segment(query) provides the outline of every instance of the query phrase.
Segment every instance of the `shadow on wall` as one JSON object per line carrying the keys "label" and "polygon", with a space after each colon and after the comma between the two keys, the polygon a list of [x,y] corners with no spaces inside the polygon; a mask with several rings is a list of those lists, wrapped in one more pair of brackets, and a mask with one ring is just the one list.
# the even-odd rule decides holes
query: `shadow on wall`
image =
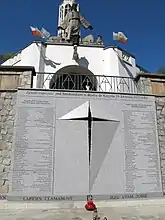
{"label": "shadow on wall", "polygon": [[89,64],[88,60],[84,57],[80,57],[82,58],[78,59],[77,63],[80,64],[78,65],[84,67],[88,69]]}
{"label": "shadow on wall", "polygon": [[131,72],[127,66],[121,58],[117,51],[113,48],[113,49],[117,55],[119,59],[120,63],[123,67],[124,68],[125,68],[130,78],[134,79],[134,78]]}
{"label": "shadow on wall", "polygon": [[46,66],[51,66],[52,68],[56,68],[56,66],[61,64],[62,63],[57,63],[53,61],[46,57],[45,56],[44,61]]}
{"label": "shadow on wall", "polygon": [[130,78],[134,79],[134,78],[131,72],[122,59],[119,57],[120,64],[124,67],[122,68],[125,68]]}
{"label": "shadow on wall", "polygon": [[[57,65],[61,65],[61,63],[58,63],[52,60],[47,57],[43,57],[45,65],[48,66],[50,66],[55,69]],[[87,59],[85,58],[87,57],[81,57],[77,62],[79,66],[84,67],[88,69],[89,63]]]}

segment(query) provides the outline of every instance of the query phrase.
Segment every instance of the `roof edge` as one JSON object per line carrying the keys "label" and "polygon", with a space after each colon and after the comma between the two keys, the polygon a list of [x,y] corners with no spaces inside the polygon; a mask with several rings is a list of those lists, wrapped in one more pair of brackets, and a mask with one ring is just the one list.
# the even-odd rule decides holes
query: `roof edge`
{"label": "roof edge", "polygon": [[159,79],[157,78],[161,79],[165,79],[165,74],[153,73],[139,73],[138,75],[137,73],[136,80],[138,80],[142,77],[144,78],[157,79],[155,78]]}
{"label": "roof edge", "polygon": [[22,51],[23,50],[28,47],[34,43],[42,43],[40,44],[44,43],[40,41],[32,41],[27,44],[25,45],[27,46],[25,46],[18,51],[13,54],[13,56],[12,56],[1,64],[1,65],[10,59],[14,58],[17,54],[21,53]]}
{"label": "roof edge", "polygon": [[35,68],[32,66],[7,66],[3,65],[1,66],[0,67],[0,71],[6,71],[10,72],[15,71],[19,72],[28,71],[32,71],[32,75],[35,76],[36,76]]}
{"label": "roof edge", "polygon": [[104,50],[111,48],[115,49],[113,48],[115,48],[120,50],[126,53],[132,57],[135,58],[135,56],[125,50],[118,46],[108,46],[104,47]]}
{"label": "roof edge", "polygon": [[136,63],[136,67],[143,71],[143,72],[150,73],[149,71],[137,64]]}

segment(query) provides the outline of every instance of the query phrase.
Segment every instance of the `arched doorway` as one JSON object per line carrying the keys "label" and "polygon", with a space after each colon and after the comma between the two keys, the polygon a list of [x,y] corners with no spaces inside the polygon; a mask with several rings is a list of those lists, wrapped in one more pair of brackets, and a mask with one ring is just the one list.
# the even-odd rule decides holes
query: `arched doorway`
{"label": "arched doorway", "polygon": [[75,65],[71,65],[62,68],[55,73],[50,81],[49,86],[50,89],[58,89],[77,90],[89,90],[96,91],[97,87],[97,81],[95,75],[88,69],[87,68]]}

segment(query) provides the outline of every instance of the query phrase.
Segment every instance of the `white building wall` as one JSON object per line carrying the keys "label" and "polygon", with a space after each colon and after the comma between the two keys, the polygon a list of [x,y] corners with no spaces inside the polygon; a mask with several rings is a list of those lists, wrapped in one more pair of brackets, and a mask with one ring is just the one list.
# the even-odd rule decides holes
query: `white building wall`
{"label": "white building wall", "polygon": [[112,49],[114,48],[105,48],[103,51],[103,57],[104,61],[103,70],[103,74],[109,76],[118,76],[120,75],[119,70],[118,61],[118,57],[116,55],[114,50]]}
{"label": "white building wall", "polygon": [[0,65],[14,66],[20,66],[21,61],[22,57],[22,51],[19,52],[14,56],[7,60],[5,63],[4,63]]}
{"label": "white building wall", "polygon": [[[73,65],[77,65],[85,67],[91,71],[95,75],[104,75],[103,78],[98,77],[99,83],[103,80],[102,85],[102,91],[110,91],[108,92],[114,91],[112,84],[114,84],[114,79],[110,77],[106,77],[106,81],[104,76],[130,77],[132,76],[135,77],[137,68],[136,67],[135,59],[131,57],[131,61],[132,65],[129,65],[122,61],[122,51],[112,47],[107,48],[90,46],[78,46],[79,61],[77,62],[72,59],[73,55],[73,46],[69,45],[46,44],[46,46],[42,45],[44,48],[41,53],[41,43],[32,42],[32,44],[25,48],[13,58],[10,59],[1,65],[34,66],[36,72],[55,73],[62,68],[66,66]],[[38,87],[37,82],[38,79],[36,75],[33,82],[34,88]],[[47,78],[48,74],[44,74],[42,78],[43,83]],[[46,88],[49,88],[49,79],[46,84]],[[116,85],[113,86],[116,88]]]}
{"label": "white building wall", "polygon": [[[113,76],[118,76],[119,76],[118,59],[118,58],[115,53],[113,49],[114,48],[104,48],[102,54],[103,63],[102,70],[102,75],[104,75],[103,77],[99,78],[98,79],[101,89],[101,91],[106,91],[108,92],[115,91],[115,89],[116,85],[114,85],[113,80],[114,79]],[[112,76],[113,77],[106,77],[108,76]]]}
{"label": "white building wall", "polygon": [[[39,49],[41,44],[32,43],[32,44],[28,46],[30,47],[26,47],[23,51],[22,49],[22,57],[20,65],[25,66],[34,66],[36,72],[40,71],[39,70],[39,66],[40,54],[40,49]],[[37,80],[37,76],[34,76],[33,79],[33,87],[36,88]]]}
{"label": "white building wall", "polygon": [[22,66],[33,66],[37,72],[39,67],[40,52],[38,47],[37,47],[36,43],[33,43],[31,44],[27,47],[23,49],[23,50],[19,52],[13,57],[9,59],[1,65]]}
{"label": "white building wall", "polygon": [[[32,66],[34,67],[36,72],[40,71],[39,70],[40,52],[40,45],[42,44],[38,43],[36,44],[34,41],[33,43],[23,49],[19,52],[13,57],[9,59],[1,65],[18,66]],[[34,76],[33,79],[33,87],[36,88],[37,76]]]}
{"label": "white building wall", "polygon": [[102,56],[103,48],[89,47],[78,47],[79,60],[80,61],[76,62],[72,59],[73,55],[73,48],[72,46],[58,45],[48,45],[46,49],[46,57],[58,64],[56,65],[55,69],[54,66],[48,65],[45,66],[45,72],[53,73],[66,66],[71,65],[79,65],[87,68],[96,75],[101,75],[103,70],[103,60]]}
{"label": "white building wall", "polygon": [[136,75],[136,63],[135,58],[129,55],[128,58],[129,58],[128,61],[124,61],[122,57],[122,53],[124,52],[118,49],[115,49],[117,54],[118,54],[118,57],[119,55],[121,59],[118,58],[118,63],[120,76],[127,77],[135,77]]}
{"label": "white building wall", "polygon": [[[46,52],[46,56],[48,60],[53,61],[52,66],[50,61],[50,65],[45,65],[45,72],[50,73],[54,73],[66,66],[73,65],[78,65],[84,67],[88,69],[95,75],[102,75],[103,73],[103,48],[97,47],[88,47],[80,46],[78,47],[79,61],[77,62],[71,58],[73,58],[73,46],[61,45],[47,45]],[[46,88],[49,88],[49,82],[48,80],[45,84]],[[49,75],[45,75],[44,79],[45,81],[48,76]]]}
{"label": "white building wall", "polygon": [[[117,84],[117,89],[118,91],[127,93],[128,92],[136,93],[137,91],[136,82],[135,82],[132,80],[135,76],[136,78],[136,62],[134,57],[124,51],[121,50],[116,48],[115,50],[117,55],[118,61],[118,66],[119,76],[123,78],[117,78],[115,84]],[[125,77],[129,77],[128,78],[124,78]]]}
{"label": "white building wall", "polygon": [[21,65],[29,66],[30,64],[30,66],[34,66],[34,67],[37,72],[39,68],[40,52],[38,46],[37,47],[36,43],[31,44],[29,47],[28,47],[23,50],[22,53],[22,60]]}

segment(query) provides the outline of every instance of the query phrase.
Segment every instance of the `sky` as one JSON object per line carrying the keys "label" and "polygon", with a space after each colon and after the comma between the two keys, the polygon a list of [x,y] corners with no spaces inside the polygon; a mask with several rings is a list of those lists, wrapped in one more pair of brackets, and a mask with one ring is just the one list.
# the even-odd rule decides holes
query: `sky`
{"label": "sky", "polygon": [[[92,24],[94,30],[90,31],[83,30],[83,36],[90,34],[93,34],[94,36],[101,35],[106,46],[112,46],[116,44],[136,57],[136,63],[151,72],[154,72],[161,67],[165,67],[165,12],[164,14],[165,6],[165,0],[85,0],[76,0],[80,5],[81,14]],[[31,34],[29,26],[45,27],[52,35],[56,35],[57,29],[58,7],[62,0],[1,0],[1,7],[0,19],[1,23],[0,44],[0,54],[11,52],[16,52],[34,40],[37,40]],[[121,44],[113,41],[112,34],[111,33],[121,31],[128,37],[128,41],[126,45]]]}

